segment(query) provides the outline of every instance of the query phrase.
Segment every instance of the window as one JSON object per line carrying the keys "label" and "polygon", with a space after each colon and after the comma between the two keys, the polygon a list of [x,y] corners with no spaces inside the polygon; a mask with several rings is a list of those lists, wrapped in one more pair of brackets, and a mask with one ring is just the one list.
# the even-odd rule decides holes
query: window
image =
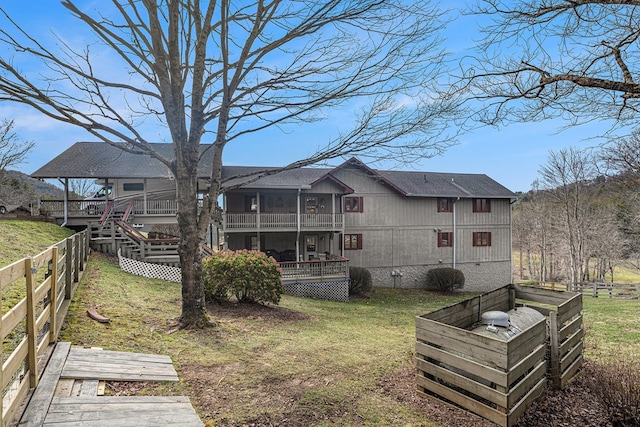
{"label": "window", "polygon": [[315,197],[307,196],[309,197],[305,197],[305,213],[311,214],[316,213],[317,213],[317,198]]}
{"label": "window", "polygon": [[363,198],[361,197],[345,197],[344,200],[344,205],[345,203],[344,210],[346,212],[363,212]]}
{"label": "window", "polygon": [[473,246],[491,246],[491,232],[473,232]]}
{"label": "window", "polygon": [[451,232],[438,232],[438,247],[452,247],[453,245],[453,233]]}
{"label": "window", "polygon": [[123,191],[143,191],[144,189],[144,184],[142,183],[123,183]]}
{"label": "window", "polygon": [[488,212],[486,213],[491,212],[491,203],[490,199],[482,198],[476,198],[474,199],[473,200],[473,212],[477,213]]}
{"label": "window", "polygon": [[449,198],[438,198],[437,203],[437,212],[441,212],[444,213],[449,212],[453,212],[453,199]]}
{"label": "window", "polygon": [[342,240],[344,245],[344,249],[347,250],[355,250],[362,249],[362,234],[345,234],[343,239]]}

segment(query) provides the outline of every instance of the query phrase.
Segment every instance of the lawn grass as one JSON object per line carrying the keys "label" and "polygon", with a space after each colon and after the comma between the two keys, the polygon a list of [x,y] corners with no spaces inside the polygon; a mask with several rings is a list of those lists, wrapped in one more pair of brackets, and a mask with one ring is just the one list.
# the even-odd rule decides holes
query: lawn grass
{"label": "lawn grass", "polygon": [[0,249],[0,266],[4,266],[29,256],[33,256],[38,254],[46,249],[50,246],[74,234],[72,230],[47,222],[30,221],[7,219],[2,219],[0,222]]}
{"label": "lawn grass", "polygon": [[[403,372],[412,372],[415,335],[415,317],[467,298],[470,294],[445,295],[416,290],[375,289],[370,299],[354,299],[348,303],[333,302],[283,296],[279,308],[236,309],[212,305],[209,312],[216,326],[203,330],[175,330],[176,321],[180,313],[181,295],[180,284],[132,276],[121,271],[114,258],[93,253],[63,326],[61,339],[77,345],[102,347],[106,349],[171,355],[182,381],[143,388],[142,392],[188,395],[202,419],[216,426],[267,425],[271,424],[323,426],[327,425],[356,426],[398,425],[403,426],[438,426],[419,407],[384,390],[381,384]],[[605,360],[623,354],[634,356],[640,352],[640,300],[599,299],[584,296],[585,358],[589,360]],[[86,315],[87,308],[94,308],[112,320],[109,324],[96,323]],[[41,244],[45,247],[60,240],[57,234]]]}
{"label": "lawn grass", "polygon": [[[331,418],[333,414],[350,414],[339,425],[361,425],[362,417],[371,425],[406,425],[424,425],[424,418],[380,392],[377,381],[403,367],[412,367],[415,336],[414,316],[463,300],[468,294],[443,295],[414,290],[376,289],[372,298],[342,303],[283,296],[280,306],[289,313],[282,318],[272,316],[269,310],[259,309],[246,317],[230,316],[228,307],[223,317],[216,317],[216,305],[210,307],[212,320],[217,322],[216,327],[202,331],[174,331],[175,322],[180,313],[180,285],[128,275],[119,270],[114,260],[99,254],[93,254],[64,325],[61,339],[77,345],[102,347],[108,349],[166,354],[171,356],[184,383],[166,386],[171,392],[188,394],[204,420],[213,420],[215,425],[240,425],[262,417],[286,417],[285,412],[293,410],[314,414],[320,419]],[[86,314],[87,308],[95,308],[112,321],[107,325],[92,321]],[[292,387],[296,389],[294,409],[269,394],[285,395]],[[214,390],[225,388],[226,402],[219,402],[217,407],[208,406]],[[202,400],[200,395],[202,388],[212,394]]]}
{"label": "lawn grass", "polygon": [[640,300],[636,299],[602,298],[595,298],[585,295],[583,299],[583,310],[585,333],[585,358],[600,360],[605,362],[623,355],[635,358],[640,354]]}
{"label": "lawn grass", "polygon": [[[72,230],[47,222],[29,221],[9,219],[1,219],[0,224],[0,268],[4,267],[29,256],[36,256],[52,245],[61,241],[75,234]],[[2,295],[2,307],[0,313],[5,314],[26,295],[26,279],[22,278],[15,281],[7,286],[3,286]],[[45,279],[46,268],[37,268],[34,280],[38,283]]]}

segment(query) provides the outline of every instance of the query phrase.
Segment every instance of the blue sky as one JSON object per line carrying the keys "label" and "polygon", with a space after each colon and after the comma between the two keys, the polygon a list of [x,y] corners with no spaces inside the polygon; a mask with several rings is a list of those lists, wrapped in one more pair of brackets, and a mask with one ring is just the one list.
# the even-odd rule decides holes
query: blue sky
{"label": "blue sky", "polygon": [[[489,176],[513,191],[527,191],[538,176],[539,167],[546,163],[549,150],[556,150],[572,146],[586,147],[596,145],[595,141],[588,139],[603,132],[605,125],[596,123],[585,126],[570,128],[562,132],[557,131],[564,124],[558,120],[538,123],[510,125],[502,128],[482,128],[460,137],[458,145],[451,148],[442,156],[426,159],[406,166],[407,170],[438,172],[481,173]],[[76,128],[55,122],[23,106],[3,103],[0,106],[0,118],[15,120],[15,131],[21,140],[36,141],[36,147],[29,155],[26,162],[15,168],[30,174],[75,142],[93,140],[91,136]],[[323,127],[313,126],[312,130],[301,126],[286,134],[272,131],[258,136],[259,142],[252,140],[229,146],[224,157],[225,164],[244,165],[278,166],[297,160],[303,152],[289,141],[304,141],[308,144],[319,146],[335,135],[335,129],[327,128],[325,132],[319,131]],[[78,24],[67,16],[58,1],[42,2],[40,8],[34,8],[32,2],[17,2],[13,0],[0,0],[0,6],[35,37],[49,36],[50,29],[67,30]],[[448,32],[445,48],[454,52],[465,48],[476,38],[475,25],[468,17],[453,24]],[[395,162],[375,164],[375,168],[395,168]],[[98,5],[98,1],[80,1],[83,6]]]}

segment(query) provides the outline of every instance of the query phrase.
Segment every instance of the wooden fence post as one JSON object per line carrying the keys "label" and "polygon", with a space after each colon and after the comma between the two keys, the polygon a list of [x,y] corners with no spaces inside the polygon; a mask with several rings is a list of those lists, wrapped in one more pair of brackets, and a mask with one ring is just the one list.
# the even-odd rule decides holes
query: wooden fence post
{"label": "wooden fence post", "polygon": [[[509,306],[509,310],[511,310],[515,308],[516,300],[516,291],[515,286],[514,284],[510,284],[508,290],[509,288],[509,303],[508,301]],[[479,313],[479,315],[478,319],[480,319],[481,313]]]}
{"label": "wooden fence post", "polygon": [[58,273],[58,247],[54,246],[52,249],[52,261],[51,275],[50,304],[50,319],[49,342],[54,343],[57,338],[57,305],[58,289],[57,285]]}
{"label": "wooden fence post", "polygon": [[549,348],[550,372],[552,383],[556,388],[560,388],[561,385],[559,359],[558,324],[557,311],[549,311],[549,318],[550,322],[549,327]]}
{"label": "wooden fence post", "polygon": [[84,272],[85,268],[85,253],[86,247],[85,243],[83,239],[83,234],[78,232],[77,236],[78,240],[79,256],[79,270]]}
{"label": "wooden fence post", "polygon": [[27,308],[27,336],[28,350],[27,361],[29,372],[29,383],[31,388],[35,388],[38,382],[37,367],[37,344],[36,321],[34,294],[33,265],[33,260],[30,258],[25,258],[25,265],[26,290]]}
{"label": "wooden fence post", "polygon": [[73,276],[74,280],[74,283],[79,281],[79,276],[80,262],[81,254],[79,238],[76,234],[74,237],[73,235],[74,247],[73,257],[74,259],[74,272]]}
{"label": "wooden fence post", "polygon": [[71,297],[72,286],[73,280],[72,272],[73,266],[72,258],[73,246],[73,238],[67,238],[66,241],[65,271],[65,299],[70,299]]}

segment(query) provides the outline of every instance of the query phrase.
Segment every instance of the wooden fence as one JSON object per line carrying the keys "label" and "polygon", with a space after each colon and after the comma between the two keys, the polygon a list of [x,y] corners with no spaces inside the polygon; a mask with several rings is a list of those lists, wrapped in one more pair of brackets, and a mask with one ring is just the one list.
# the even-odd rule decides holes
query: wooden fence
{"label": "wooden fence", "polygon": [[636,283],[623,283],[583,282],[578,285],[578,291],[581,291],[585,295],[589,295],[595,298],[601,297],[608,298],[625,298],[636,299],[640,297],[640,284]]}
{"label": "wooden fence", "polygon": [[8,426],[15,419],[22,404],[31,390],[35,388],[48,359],[49,344],[56,342],[75,290],[85,268],[89,252],[89,239],[87,231],[83,231],[52,246],[35,256],[20,260],[0,269],[0,291],[3,305],[0,326],[3,342],[0,352],[2,356],[2,367],[0,371],[0,380],[3,390],[3,398],[0,402],[0,427]]}
{"label": "wooden fence", "polygon": [[[527,288],[516,285],[509,285],[431,313],[416,317],[416,349],[417,387],[420,394],[433,396],[462,407],[504,427],[512,426],[531,404],[541,396],[546,386],[547,376],[559,387],[563,387],[582,364],[582,294]],[[477,333],[470,330],[480,319],[482,313],[493,310],[508,311],[524,304],[531,306],[547,316],[550,327],[549,334],[544,318],[506,341]]]}

